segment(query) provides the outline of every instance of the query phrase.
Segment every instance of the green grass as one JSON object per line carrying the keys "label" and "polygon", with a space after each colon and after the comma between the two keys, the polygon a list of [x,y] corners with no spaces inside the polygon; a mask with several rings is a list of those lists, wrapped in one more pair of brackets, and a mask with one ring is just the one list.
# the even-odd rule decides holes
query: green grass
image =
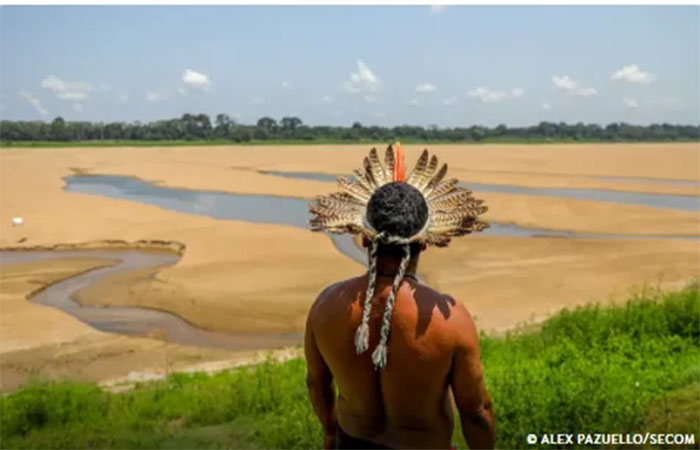
{"label": "green grass", "polygon": [[647,427],[651,432],[670,433],[694,433],[696,436],[696,442],[700,442],[698,439],[698,430],[700,430],[700,383],[695,383],[667,392],[666,392],[651,403],[648,412]]}
{"label": "green grass", "polygon": [[[348,140],[319,138],[312,140],[254,140],[242,142],[220,139],[196,140],[164,140],[160,141],[128,140],[76,141],[0,141],[0,148],[58,148],[81,147],[153,147],[186,146],[227,146],[302,145],[306,146],[315,145],[349,145],[376,144],[378,140]],[[592,139],[588,140],[571,140],[526,139],[509,137],[499,138],[495,137],[477,141],[420,140],[398,138],[403,144],[430,145],[449,144],[470,145],[493,144],[529,144],[594,143],[616,144],[625,143],[655,143],[698,142],[694,140],[660,141],[605,141]]]}
{"label": "green grass", "polygon": [[[500,448],[523,448],[527,433],[621,433],[643,431],[695,432],[698,440],[700,373],[700,298],[697,285],[675,292],[638,294],[623,306],[607,307],[590,306],[560,313],[546,321],[540,329],[497,337],[482,336],[481,345],[488,389],[493,397]],[[126,393],[110,394],[91,384],[70,382],[52,383],[33,382],[0,399],[0,445],[4,448],[102,448],[106,447],[133,448],[305,448],[321,446],[321,430],[311,410],[305,386],[305,362],[298,358],[284,363],[271,362],[208,376],[203,374],[172,374],[166,381],[142,385]],[[454,441],[463,448],[465,443],[457,429]]]}

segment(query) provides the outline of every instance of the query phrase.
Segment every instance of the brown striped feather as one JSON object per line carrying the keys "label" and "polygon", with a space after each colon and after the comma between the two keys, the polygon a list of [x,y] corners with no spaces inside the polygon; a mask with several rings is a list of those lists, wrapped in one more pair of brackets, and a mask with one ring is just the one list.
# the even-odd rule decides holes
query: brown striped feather
{"label": "brown striped feather", "polygon": [[438,166],[438,159],[434,154],[430,159],[430,161],[427,167],[420,176],[416,183],[415,187],[424,193],[424,188],[426,187]]}
{"label": "brown striped feather", "polygon": [[451,237],[434,233],[428,232],[427,235],[427,244],[432,245],[439,247],[446,247],[449,243],[451,241]]}
{"label": "brown striped feather", "polygon": [[373,190],[379,187],[378,183],[376,179],[373,174],[372,169],[371,163],[368,157],[363,158],[363,166],[366,178],[370,186]]}
{"label": "brown striped feather", "polygon": [[393,148],[390,144],[385,151],[385,159],[384,161],[385,165],[385,169],[388,177],[388,182],[393,181],[393,175],[395,164],[395,157]]}
{"label": "brown striped feather", "polygon": [[351,195],[346,192],[334,192],[326,196],[335,200],[353,204],[357,205],[361,207],[366,207],[366,202],[357,199]]}
{"label": "brown striped feather", "polygon": [[423,172],[426,168],[428,161],[428,157],[429,155],[427,149],[424,149],[417,162],[413,170],[407,179],[407,183],[415,186],[415,182],[419,179]]}
{"label": "brown striped feather", "polygon": [[315,213],[325,215],[330,215],[335,213],[352,212],[360,213],[366,208],[360,204],[341,201],[327,197],[320,199],[318,199],[317,204],[308,205],[310,210]]}
{"label": "brown striped feather", "polygon": [[364,201],[365,203],[369,201],[370,195],[355,179],[346,177],[342,177],[338,179],[338,183],[341,189],[345,192],[353,197],[359,201]]}
{"label": "brown striped feather", "polygon": [[427,199],[431,195],[435,188],[442,180],[445,176],[447,172],[448,166],[447,164],[443,164],[442,166],[435,176],[430,179],[423,191],[424,197],[425,195]]}
{"label": "brown striped feather", "polygon": [[369,193],[373,192],[373,188],[370,186],[369,182],[366,177],[364,172],[359,169],[355,169],[354,168],[353,173],[358,183]]}
{"label": "brown striped feather", "polygon": [[456,185],[460,182],[456,179],[450,179],[437,184],[436,186],[430,194],[426,195],[426,199],[429,201],[433,200],[456,189]]}
{"label": "brown striped feather", "polygon": [[468,203],[475,203],[484,202],[474,198],[470,192],[457,187],[454,191],[443,195],[435,199],[429,200],[429,205],[436,208],[441,207],[458,207],[461,205]]}
{"label": "brown striped feather", "polygon": [[362,218],[360,214],[346,213],[330,216],[318,216],[311,219],[310,222],[312,229],[321,230],[326,230],[330,231],[334,229],[343,229],[349,227],[362,226]]}
{"label": "brown striped feather", "polygon": [[376,148],[372,148],[369,153],[368,157],[370,164],[370,169],[374,178],[379,186],[384,185],[387,181],[386,173],[378,156]]}

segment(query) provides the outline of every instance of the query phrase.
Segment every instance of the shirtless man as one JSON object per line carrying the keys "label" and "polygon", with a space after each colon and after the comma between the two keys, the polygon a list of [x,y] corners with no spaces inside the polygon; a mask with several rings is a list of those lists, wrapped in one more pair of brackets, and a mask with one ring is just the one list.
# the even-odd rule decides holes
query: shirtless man
{"label": "shirtless man", "polygon": [[[441,228],[432,227],[433,235],[426,240],[415,237],[432,229],[425,224],[440,222],[440,218],[429,214],[440,209],[442,203],[430,201],[431,196],[420,189],[424,183],[416,182],[412,174],[407,180],[400,168],[391,172],[403,160],[400,151],[390,147],[387,152],[383,184],[375,173],[365,177],[376,182],[365,207],[358,212],[367,216],[363,223],[371,232],[362,231],[364,246],[369,247],[370,267],[368,274],[333,284],[321,293],[311,308],[306,325],[305,350],[308,369],[307,383],[312,404],[323,428],[325,448],[450,448],[454,424],[451,391],[460,416],[464,436],[470,448],[493,448],[495,437],[493,409],[484,383],[476,328],[467,309],[448,295],[442,294],[419,282],[415,274],[420,254],[428,244],[436,244]],[[456,210],[472,209],[472,215],[465,214],[455,227],[449,237],[485,228],[475,217],[486,209],[466,191]],[[315,230],[338,231],[333,220],[323,222],[324,218],[338,219],[319,201],[319,205],[310,209],[318,217],[311,222]],[[371,356],[366,347],[376,349]],[[352,232],[352,225],[343,229]],[[338,391],[336,400],[334,381]]]}

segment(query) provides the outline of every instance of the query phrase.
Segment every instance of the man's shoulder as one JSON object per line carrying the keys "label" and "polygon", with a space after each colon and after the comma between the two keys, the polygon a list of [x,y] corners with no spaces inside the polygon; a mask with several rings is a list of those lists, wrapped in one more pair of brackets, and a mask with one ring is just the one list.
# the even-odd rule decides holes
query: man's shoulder
{"label": "man's shoulder", "polygon": [[442,318],[442,330],[456,336],[456,341],[462,345],[467,341],[473,340],[477,333],[473,318],[467,306],[463,303],[463,299],[456,298],[450,294],[438,291],[424,284],[420,284],[418,289],[415,293],[417,302],[427,301],[430,304],[434,304],[440,313],[438,316]]}
{"label": "man's shoulder", "polygon": [[359,276],[344,280],[338,281],[327,286],[321,291],[317,298],[317,301],[321,301],[332,298],[336,298],[340,292],[353,287],[360,284],[363,276]]}
{"label": "man's shoulder", "polygon": [[423,283],[420,283],[414,294],[418,296],[416,300],[421,301],[423,298],[432,300],[444,305],[450,312],[449,316],[453,317],[457,320],[471,320],[470,312],[464,303],[450,294],[439,291]]}
{"label": "man's shoulder", "polygon": [[478,334],[474,320],[468,308],[462,301],[456,300],[451,296],[444,294],[449,298],[453,305],[449,319],[450,328],[455,332],[457,347],[468,347],[470,348],[478,344]]}
{"label": "man's shoulder", "polygon": [[330,307],[334,302],[336,300],[357,289],[357,288],[361,283],[362,276],[339,281],[326,286],[318,295],[313,304],[310,311],[310,315],[316,314],[318,310],[326,309]]}

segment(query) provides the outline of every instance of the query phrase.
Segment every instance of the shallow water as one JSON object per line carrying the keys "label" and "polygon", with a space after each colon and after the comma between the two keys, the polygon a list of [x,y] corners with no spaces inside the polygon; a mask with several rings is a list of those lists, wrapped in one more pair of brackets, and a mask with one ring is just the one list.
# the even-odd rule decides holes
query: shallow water
{"label": "shallow water", "polygon": [[489,192],[554,197],[571,198],[604,202],[647,206],[658,208],[664,208],[695,212],[700,212],[700,197],[679,195],[647,193],[631,192],[596,189],[570,188],[538,188],[509,185],[474,183],[467,182],[459,184],[472,190],[476,193],[483,192]]}
{"label": "shallow water", "polygon": [[[632,192],[600,189],[566,188],[548,188],[528,187],[515,185],[462,182],[460,186],[467,187],[477,193],[486,192],[516,194],[580,199],[616,203],[648,206],[658,208],[665,208],[696,212],[700,212],[700,197],[694,196]],[[335,182],[338,175],[320,173],[296,172],[260,171],[264,174],[290,178],[329,182]],[[606,179],[629,179],[624,177],[604,177]],[[676,182],[680,180],[665,180],[669,182]]]}
{"label": "shallow water", "polygon": [[305,200],[297,198],[279,197],[263,195],[248,195],[209,191],[202,191],[158,186],[132,177],[104,175],[67,176],[65,190],[72,192],[79,192],[140,202],[160,206],[166,209],[192,214],[204,215],[218,219],[240,220],[249,222],[282,224],[302,228],[307,227],[309,216]]}
{"label": "shallow water", "polygon": [[610,176],[599,175],[595,176],[589,176],[581,175],[581,177],[620,182],[632,182],[667,185],[684,186],[700,188],[700,181],[694,180],[664,179],[664,178],[636,177]]}
{"label": "shallow water", "polygon": [[[236,220],[259,223],[273,223],[309,229],[308,201],[297,198],[262,195],[238,194],[210,191],[198,191],[160,186],[131,177],[106,175],[67,176],[65,190],[130,200],[159,206],[181,212],[204,215],[220,219]],[[601,238],[669,238],[698,239],[692,236],[653,236],[600,233],[586,233],[525,227],[512,224],[493,223],[481,234],[498,236],[534,237]],[[332,236],[335,246],[345,255],[360,261],[360,256],[342,236]]]}
{"label": "shallow water", "polygon": [[[155,271],[176,263],[180,257],[173,253],[132,250],[72,250],[68,251],[0,251],[0,264],[8,264],[60,258],[97,258],[117,261],[116,265],[87,272],[54,284],[33,297],[32,301],[57,308],[102,331],[145,336],[156,332],[169,342],[241,350],[259,349],[298,344],[303,336],[301,332],[272,335],[237,334],[204,330],[190,324],[175,314],[141,307],[97,306],[81,306],[73,300],[73,296],[82,289],[98,282],[106,276],[149,268]],[[159,186],[130,177],[120,176],[74,176],[66,178],[66,190],[142,202],[185,213],[206,215],[214,218],[286,225],[308,229],[307,200],[260,195],[246,195],[207,191],[197,191]],[[587,233],[522,227],[515,225],[493,224],[484,234],[498,236],[536,237],[637,239],[645,236]],[[366,252],[358,247],[349,235],[328,235],[339,252],[362,264],[366,263]],[[698,239],[691,236],[665,236],[669,238]],[[664,236],[648,236],[653,239]]]}
{"label": "shallow water", "polygon": [[60,250],[58,251],[0,251],[0,264],[9,264],[52,259],[65,259],[80,258],[112,260],[118,262],[114,266],[96,269],[64,280],[51,285],[30,299],[37,303],[54,307],[101,331],[140,336],[148,336],[155,332],[159,337],[171,342],[188,345],[195,345],[240,350],[251,350],[294,345],[301,341],[302,332],[275,334],[245,334],[208,331],[192,325],[175,314],[158,310],[140,307],[114,306],[81,306],[73,298],[77,292],[109,276],[141,269],[158,269],[173,265],[180,259],[177,254],[166,252],[151,252],[139,250]]}
{"label": "shallow water", "polygon": [[[96,269],[55,283],[33,297],[32,301],[59,309],[101,331],[140,336],[157,336],[169,342],[182,344],[240,350],[266,349],[300,344],[303,332],[272,334],[230,333],[206,330],[193,325],[173,313],[141,307],[111,306],[82,306],[73,299],[77,292],[109,276],[141,269],[157,270],[175,264],[179,259],[178,255],[168,252],[152,252],[140,250],[61,250],[57,251],[0,251],[0,264],[12,264],[52,259],[80,258],[114,260],[117,265]],[[307,228],[308,214],[305,200],[266,196],[240,196],[216,192],[200,192],[159,187],[130,177],[71,177],[66,187],[68,191],[83,192],[152,204],[181,212],[205,215],[221,219],[244,219],[252,222],[276,223]],[[361,264],[366,264],[366,255],[348,235],[330,235],[331,240],[338,251]]]}

